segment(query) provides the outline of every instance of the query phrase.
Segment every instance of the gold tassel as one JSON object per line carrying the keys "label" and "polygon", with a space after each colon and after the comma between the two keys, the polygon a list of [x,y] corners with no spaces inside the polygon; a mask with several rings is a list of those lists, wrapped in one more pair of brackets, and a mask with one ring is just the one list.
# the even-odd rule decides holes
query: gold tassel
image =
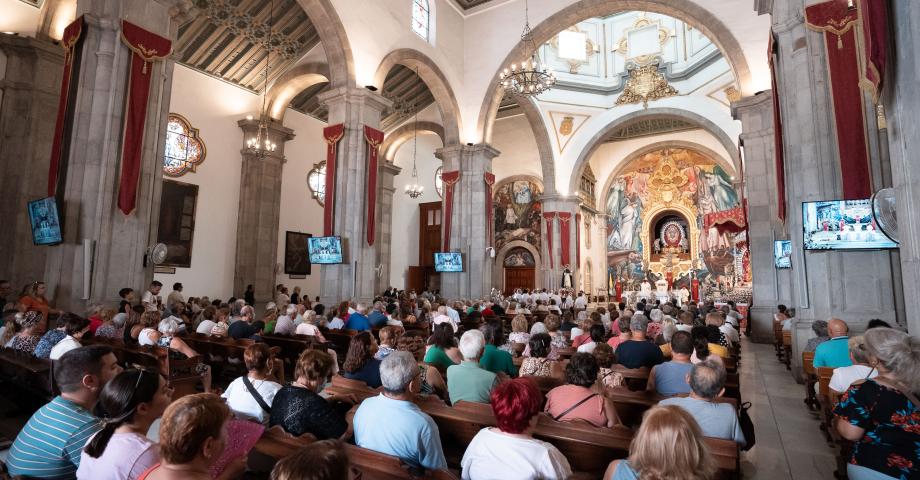
{"label": "gold tassel", "polygon": [[146,75],[147,73],[147,65],[148,63],[145,59],[144,61],[142,70],[142,74]]}
{"label": "gold tassel", "polygon": [[838,49],[842,49],[843,48],[842,35],[838,34],[837,37],[837,47]]}

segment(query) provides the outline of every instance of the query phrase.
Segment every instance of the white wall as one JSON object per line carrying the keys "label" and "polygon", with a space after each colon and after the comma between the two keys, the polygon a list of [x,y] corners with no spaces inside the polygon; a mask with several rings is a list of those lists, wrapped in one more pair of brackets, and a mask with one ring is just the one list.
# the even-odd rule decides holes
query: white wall
{"label": "white wall", "polygon": [[17,33],[24,36],[35,36],[38,25],[40,10],[19,0],[0,0],[0,32],[10,32]]}
{"label": "white wall", "polygon": [[496,183],[507,177],[517,175],[531,175],[542,179],[542,170],[539,153],[537,149],[535,137],[529,123],[524,115],[517,115],[511,117],[503,118],[496,121],[492,145],[502,153],[492,161],[492,170],[496,177]]}

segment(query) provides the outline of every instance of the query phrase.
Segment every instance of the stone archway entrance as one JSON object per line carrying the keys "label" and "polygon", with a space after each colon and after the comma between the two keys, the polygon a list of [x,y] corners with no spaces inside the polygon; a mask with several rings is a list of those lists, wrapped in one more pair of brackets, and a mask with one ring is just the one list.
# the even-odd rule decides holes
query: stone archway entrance
{"label": "stone archway entrance", "polygon": [[509,250],[502,261],[504,273],[503,291],[505,295],[509,295],[517,289],[524,289],[533,290],[536,286],[536,261],[531,251],[523,247],[516,247]]}

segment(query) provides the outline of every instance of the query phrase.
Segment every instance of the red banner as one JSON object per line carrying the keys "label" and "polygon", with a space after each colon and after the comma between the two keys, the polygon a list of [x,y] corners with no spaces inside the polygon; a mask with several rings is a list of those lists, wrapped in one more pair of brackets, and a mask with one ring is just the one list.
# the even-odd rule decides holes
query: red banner
{"label": "red banner", "polygon": [[442,172],[441,176],[442,178],[444,193],[444,198],[443,237],[443,252],[450,252],[450,246],[453,199],[454,186],[459,182],[461,175],[461,171],[452,171],[450,172]]}
{"label": "red banner", "polygon": [[571,268],[570,263],[570,249],[571,243],[570,230],[570,226],[572,215],[570,212],[558,212],[560,223],[561,249],[562,247],[561,258],[561,263],[564,268]]}
{"label": "red banner", "polygon": [[547,250],[551,269],[554,268],[553,239],[553,220],[557,214],[554,212],[544,212],[543,216],[545,220],[546,226]]}
{"label": "red banner", "polygon": [[484,179],[486,194],[486,217],[487,221],[486,228],[486,244],[492,246],[494,241],[493,236],[493,230],[494,226],[493,217],[493,198],[492,189],[495,182],[495,175],[490,172],[484,172]]}
{"label": "red banner", "polygon": [[334,218],[336,166],[337,162],[337,144],[344,135],[344,124],[339,124],[330,126],[324,128],[323,132],[323,136],[327,146],[325,187],[324,191],[325,195],[323,221],[323,236],[332,236],[334,231]]}
{"label": "red banner", "polygon": [[774,131],[774,148],[776,177],[777,199],[777,216],[781,222],[785,222],[786,210],[784,158],[784,151],[783,128],[780,109],[779,94],[777,87],[774,60],[774,56],[778,54],[773,32],[771,30],[770,34],[768,52],[768,61],[771,73],[771,80],[773,111]]}
{"label": "red banner", "polygon": [[576,267],[580,269],[581,268],[580,259],[581,241],[580,243],[581,225],[582,217],[580,213],[576,213],[575,218],[576,245]]}
{"label": "red banner", "polygon": [[383,132],[365,125],[364,129],[365,137],[368,146],[367,159],[368,157],[367,170],[367,239],[368,245],[373,245],[375,238],[375,221],[378,165],[379,146],[383,142],[384,136]]}
{"label": "red banner", "polygon": [[738,233],[746,230],[747,227],[745,207],[747,202],[743,200],[742,204],[731,209],[709,213],[704,216],[704,228],[707,230],[714,227],[721,233]]}
{"label": "red banner", "polygon": [[843,191],[843,199],[864,199],[870,197],[872,192],[872,186],[865,128],[863,97],[859,84],[860,80],[860,73],[856,33],[854,27],[859,23],[858,12],[855,8],[848,8],[848,0],[833,0],[809,6],[805,9],[806,23],[810,29],[824,32],[827,63],[829,72],[840,162]]}
{"label": "red banner", "polygon": [[48,184],[48,196],[54,196],[57,190],[58,176],[62,158],[66,153],[64,149],[65,125],[69,110],[70,91],[76,87],[78,80],[74,70],[75,54],[83,36],[84,19],[82,15],[65,28],[61,44],[65,51],[64,67],[61,90],[50,160]]}
{"label": "red banner", "polygon": [[864,89],[870,93],[874,103],[878,103],[879,95],[883,86],[884,74],[887,62],[889,38],[889,16],[887,0],[856,0],[859,8],[859,15],[862,21],[863,35],[862,34],[865,62],[865,69],[860,84]]}
{"label": "red banner", "polygon": [[129,215],[136,208],[136,199],[141,166],[144,133],[147,113],[149,92],[153,74],[147,65],[170,56],[172,43],[167,39],[143,29],[125,20],[122,20],[121,38],[132,52],[127,99],[120,182],[118,200],[118,207],[125,215]]}

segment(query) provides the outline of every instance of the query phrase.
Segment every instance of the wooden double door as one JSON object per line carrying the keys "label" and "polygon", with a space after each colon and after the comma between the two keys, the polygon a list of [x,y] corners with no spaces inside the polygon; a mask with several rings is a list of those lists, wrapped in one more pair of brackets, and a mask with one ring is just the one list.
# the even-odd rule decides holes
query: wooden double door
{"label": "wooden double door", "polygon": [[528,289],[533,290],[535,287],[535,267],[504,267],[505,273],[504,291],[505,295],[509,295],[517,289]]}

